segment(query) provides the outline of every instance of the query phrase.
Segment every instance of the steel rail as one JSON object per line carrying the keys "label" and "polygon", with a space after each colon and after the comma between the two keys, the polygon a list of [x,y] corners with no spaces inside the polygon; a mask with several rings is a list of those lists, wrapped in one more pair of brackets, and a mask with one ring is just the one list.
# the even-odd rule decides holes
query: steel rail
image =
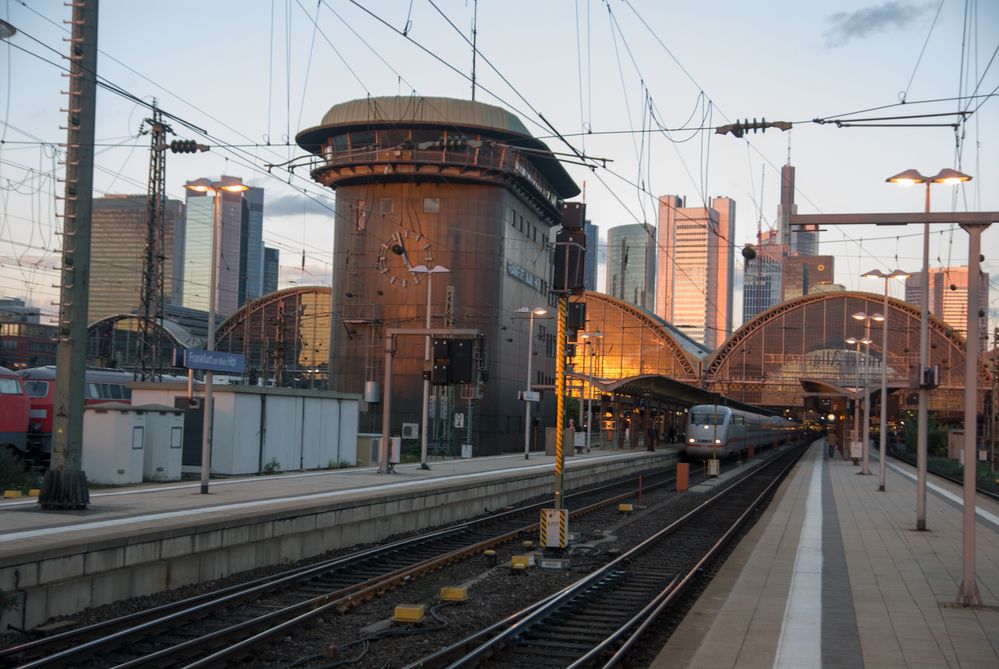
{"label": "steel rail", "polygon": [[[82,661],[132,640],[163,629],[175,627],[188,620],[207,617],[212,610],[232,605],[308,581],[328,572],[436,540],[452,539],[489,524],[494,524],[536,511],[551,502],[545,501],[508,510],[415,537],[400,540],[384,546],[370,548],[312,565],[191,598],[1,650],[0,658],[7,659],[22,656],[35,657],[45,652],[43,657],[22,665],[23,669],[33,669]],[[270,624],[277,618],[285,618],[308,606],[323,607],[329,604],[342,610],[356,605],[416,576],[468,555],[476,554],[486,547],[509,541],[524,532],[538,527],[536,521],[443,555],[310,599],[212,633],[203,639],[192,640],[170,647],[179,650],[187,650],[225,638],[227,632],[235,633]],[[613,489],[634,485],[641,477],[599,485],[573,494],[573,498],[601,494]],[[575,511],[573,515],[588,513],[634,495],[634,490],[630,489]],[[140,659],[127,662],[120,666],[139,666],[140,660],[157,661],[169,658],[169,647]],[[647,490],[666,485],[676,479],[665,479],[660,482],[646,485]],[[52,652],[53,646],[64,646],[71,643],[72,647]]]}
{"label": "steel rail", "polygon": [[[955,484],[963,488],[963,478],[956,477],[933,469],[927,465],[927,472]],[[888,446],[886,449],[891,456],[911,466],[916,466],[915,460],[897,450],[894,446]],[[976,493],[999,503],[999,492],[997,492],[983,488],[976,484]]]}
{"label": "steel rail", "polygon": [[[408,668],[446,666],[450,669],[479,665],[497,653],[504,644],[511,643],[529,629],[537,627],[542,621],[562,610],[580,595],[601,588],[609,581],[617,580],[628,564],[666,538],[674,534],[737,490],[740,485],[760,473],[761,467],[739,478],[726,488],[615,559],[552,596],[510,617],[502,624],[493,625],[416,662],[410,664]],[[781,481],[807,447],[800,447],[791,453],[791,460],[755,498],[714,544],[683,577],[675,577],[662,589],[654,594],[646,605],[615,632],[568,666],[577,669],[591,664],[617,644],[626,644],[629,649],[634,642],[648,627],[690,584],[695,577],[726,545]],[[618,662],[623,655],[620,651],[612,657],[612,662]]]}

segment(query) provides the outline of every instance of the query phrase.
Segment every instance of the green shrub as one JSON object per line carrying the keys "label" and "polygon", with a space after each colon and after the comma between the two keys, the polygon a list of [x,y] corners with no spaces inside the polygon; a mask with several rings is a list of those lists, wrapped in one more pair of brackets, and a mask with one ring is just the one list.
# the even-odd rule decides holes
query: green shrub
{"label": "green shrub", "polygon": [[29,470],[19,455],[12,448],[0,447],[0,486],[3,490],[12,489],[26,492],[31,488],[38,486],[38,476]]}

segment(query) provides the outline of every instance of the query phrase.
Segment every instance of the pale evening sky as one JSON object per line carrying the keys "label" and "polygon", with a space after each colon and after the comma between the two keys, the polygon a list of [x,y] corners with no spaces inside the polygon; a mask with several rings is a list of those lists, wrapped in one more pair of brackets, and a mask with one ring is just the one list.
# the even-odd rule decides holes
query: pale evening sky
{"label": "pale evening sky", "polygon": [[[684,194],[691,205],[721,194],[737,200],[736,246],[753,241],[757,227],[775,225],[780,166],[789,159],[797,167],[798,213],[922,211],[923,191],[886,184],[884,179],[911,166],[930,176],[943,167],[955,167],[975,177],[964,187],[933,186],[934,211],[999,210],[999,58],[999,3],[986,0],[689,2],[627,0],[478,1],[476,100],[509,108],[555,151],[570,150],[539,123],[541,114],[580,152],[610,160],[605,170],[566,165],[585,190],[589,218],[602,229],[656,219],[655,195]],[[368,95],[470,96],[472,0],[217,0],[213,2],[101,0],[99,73],[105,80],[208,132],[210,141],[175,120],[176,137],[213,144],[209,153],[168,155],[167,177],[169,196],[182,199],[185,180],[229,173],[266,189],[264,238],[282,251],[281,285],[329,282],[332,236],[332,193],[309,181],[307,172],[264,168],[302,154],[287,143],[299,130],[317,124],[329,106]],[[55,311],[60,219],[62,187],[58,144],[65,141],[65,26],[70,10],[61,0],[0,0],[0,17],[19,30],[0,50],[0,295],[26,298],[50,316]],[[146,193],[148,136],[136,137],[147,108],[99,89],[95,193]],[[821,235],[820,253],[836,255],[836,280],[849,288],[880,291],[858,274],[873,268],[917,270],[921,261],[921,227],[881,228],[831,228]],[[967,262],[967,234],[941,226],[932,232],[931,265],[961,265]],[[772,130],[740,139],[714,134],[713,127],[749,117],[794,122],[791,132]],[[991,274],[991,316],[999,318],[999,228],[983,235],[984,270]],[[834,117],[843,122],[904,117],[866,122],[880,127],[841,127],[811,120]]]}

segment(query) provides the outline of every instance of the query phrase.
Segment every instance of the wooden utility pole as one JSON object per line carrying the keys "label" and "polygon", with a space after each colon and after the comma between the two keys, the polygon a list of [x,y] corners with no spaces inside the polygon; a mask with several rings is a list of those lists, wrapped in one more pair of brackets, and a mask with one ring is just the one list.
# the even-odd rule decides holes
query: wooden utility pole
{"label": "wooden utility pole", "polygon": [[96,79],[98,24],[98,0],[74,0],[71,24],[68,120],[65,167],[65,188],[59,316],[57,335],[57,373],[54,404],[54,418],[50,470],[46,473],[39,501],[42,509],[86,508],[89,502],[85,474],[81,471],[91,232],[96,98]]}

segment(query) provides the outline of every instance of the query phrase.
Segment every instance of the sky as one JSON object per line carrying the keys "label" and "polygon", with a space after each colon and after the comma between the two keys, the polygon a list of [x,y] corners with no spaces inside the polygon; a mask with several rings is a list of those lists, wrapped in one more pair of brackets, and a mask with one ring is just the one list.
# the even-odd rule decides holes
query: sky
{"label": "sky", "polygon": [[[167,155],[168,195],[182,200],[185,180],[231,174],[266,189],[264,242],[281,250],[281,286],[330,283],[333,193],[310,181],[307,168],[282,165],[304,154],[293,141],[298,131],[318,124],[330,106],[356,98],[397,94],[469,98],[472,93],[472,25],[476,17],[476,100],[510,109],[555,152],[587,155],[595,168],[567,163],[566,168],[584,189],[588,219],[600,227],[602,244],[610,226],[656,221],[656,195],[680,194],[692,207],[721,194],[737,200],[735,246],[754,241],[757,229],[775,226],[781,164],[795,164],[798,213],[921,212],[924,190],[885,184],[885,178],[911,167],[931,176],[944,167],[956,168],[975,177],[963,187],[933,186],[933,211],[999,211],[999,2],[968,0],[800,2],[600,0],[240,0],[191,1],[101,0],[98,74],[134,99],[98,89],[95,193],[146,193],[150,139],[139,132],[152,100],[173,117],[174,138],[211,144],[209,153]],[[0,45],[0,295],[24,298],[50,316],[57,312],[61,181],[67,83],[63,76],[69,9],[61,0],[0,0],[0,17],[19,31]],[[922,227],[853,226],[822,231],[819,253],[836,256],[836,281],[851,289],[881,291],[859,275],[872,268],[917,271],[921,265]],[[959,229],[936,225],[931,236],[930,266],[967,264],[967,235]],[[992,325],[999,325],[999,224],[982,235],[983,269],[990,273]],[[738,138],[713,132],[719,125],[756,118],[794,123],[789,132],[772,129]]]}

